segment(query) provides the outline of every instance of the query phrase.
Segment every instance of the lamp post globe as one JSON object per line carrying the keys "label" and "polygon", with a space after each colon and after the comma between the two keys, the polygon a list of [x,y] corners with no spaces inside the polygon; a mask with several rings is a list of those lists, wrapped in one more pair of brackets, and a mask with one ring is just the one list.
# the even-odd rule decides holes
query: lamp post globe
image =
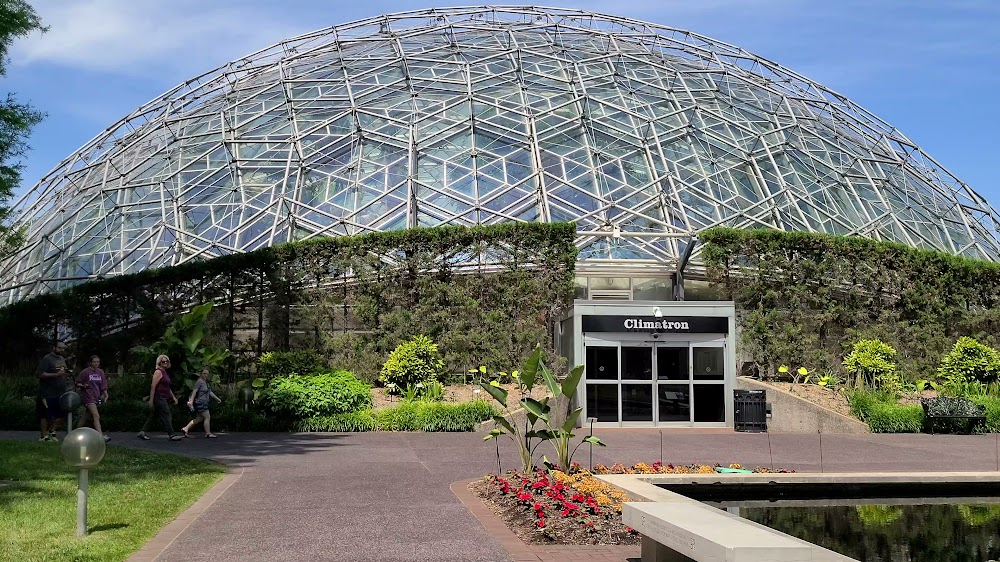
{"label": "lamp post globe", "polygon": [[80,395],[74,391],[68,391],[61,395],[59,399],[59,405],[63,412],[67,414],[67,431],[72,433],[73,427],[73,419],[72,421],[73,414],[80,406],[82,401]]}
{"label": "lamp post globe", "polygon": [[68,391],[60,396],[59,401],[61,409],[65,412],[71,412],[78,408],[81,404],[81,397],[76,391]]}
{"label": "lamp post globe", "polygon": [[103,436],[94,429],[87,427],[81,427],[70,432],[63,441],[61,447],[61,453],[65,462],[73,467],[85,469],[95,467],[103,458],[106,451],[106,445]]}
{"label": "lamp post globe", "polygon": [[87,514],[89,478],[88,472],[90,468],[95,467],[104,457],[106,450],[105,440],[101,434],[92,428],[82,427],[70,432],[63,441],[61,448],[61,453],[65,462],[71,466],[79,469],[79,475],[77,497],[77,536],[81,537],[87,534]]}

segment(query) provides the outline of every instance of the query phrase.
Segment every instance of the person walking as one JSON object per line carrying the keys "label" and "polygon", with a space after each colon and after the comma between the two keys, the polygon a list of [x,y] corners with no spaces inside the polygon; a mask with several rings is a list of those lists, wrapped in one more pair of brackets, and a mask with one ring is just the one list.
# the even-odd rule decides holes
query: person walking
{"label": "person walking", "polygon": [[95,430],[102,434],[105,441],[110,441],[110,436],[102,432],[101,418],[98,408],[108,401],[108,387],[106,374],[100,367],[100,358],[96,355],[92,355],[89,361],[89,366],[80,372],[76,381],[76,385],[80,390],[84,410],[80,420],[80,427],[87,425],[88,414],[93,420],[93,426]]}
{"label": "person walking", "polygon": [[67,347],[65,343],[57,340],[53,343],[52,351],[41,359],[37,369],[39,384],[38,394],[36,400],[36,413],[40,426],[40,441],[57,441],[56,432],[62,419],[62,413],[59,401],[61,395],[66,392],[66,379],[67,367],[65,357]]}
{"label": "person walking", "polygon": [[203,422],[204,429],[206,438],[216,438],[217,436],[211,432],[210,425],[210,413],[209,408],[210,402],[210,398],[214,398],[217,402],[221,403],[221,399],[213,392],[208,384],[208,377],[211,371],[206,367],[201,372],[187,403],[190,409],[195,412],[195,416],[182,430],[185,437],[189,437],[189,431],[200,422]]}
{"label": "person walking", "polygon": [[165,355],[159,355],[156,361],[156,369],[153,374],[148,401],[151,411],[147,419],[137,437],[143,440],[150,440],[146,433],[153,423],[155,418],[159,418],[161,424],[168,435],[171,441],[179,441],[181,437],[175,434],[172,427],[172,418],[168,400],[172,401],[175,405],[179,402],[170,387],[171,380],[168,371],[170,364],[170,359]]}

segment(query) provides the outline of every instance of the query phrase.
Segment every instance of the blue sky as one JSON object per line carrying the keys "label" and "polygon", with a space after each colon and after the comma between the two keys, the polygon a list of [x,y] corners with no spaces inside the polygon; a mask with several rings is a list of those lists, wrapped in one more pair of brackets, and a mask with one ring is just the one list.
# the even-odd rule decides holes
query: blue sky
{"label": "blue sky", "polygon": [[[995,172],[1000,144],[1000,0],[578,0],[571,2],[547,0],[546,5],[571,7],[624,16],[694,31],[741,47],[779,63],[845,95],[896,127],[952,172],[1000,207],[1000,186]],[[138,106],[182,82],[239,57],[298,34],[383,13],[449,5],[439,1],[232,0],[208,2],[201,0],[32,0],[50,32],[16,42],[4,87],[48,114],[31,136],[22,191],[39,179],[73,151]]]}

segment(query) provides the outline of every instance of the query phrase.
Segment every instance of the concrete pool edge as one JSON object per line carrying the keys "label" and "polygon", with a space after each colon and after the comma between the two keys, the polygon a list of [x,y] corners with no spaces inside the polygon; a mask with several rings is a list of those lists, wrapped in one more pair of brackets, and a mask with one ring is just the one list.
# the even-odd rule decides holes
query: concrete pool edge
{"label": "concrete pool edge", "polygon": [[[595,475],[598,479],[619,488],[635,501],[646,505],[623,505],[623,520],[643,535],[642,550],[642,562],[658,560],[687,560],[711,559],[710,549],[741,548],[747,560],[756,559],[754,549],[764,552],[791,541],[809,549],[807,554],[789,552],[790,560],[808,560],[828,562],[847,562],[856,560],[770,528],[715,508],[683,495],[658,487],[663,484],[683,485],[694,484],[766,485],[771,483],[792,484],[897,484],[901,483],[922,484],[963,484],[1000,483],[1000,472],[892,472],[888,473],[769,473],[747,474],[645,474]],[[663,509],[660,513],[677,513],[678,509],[710,518],[715,527],[732,529],[735,534],[753,535],[753,546],[746,544],[736,547],[723,545],[682,521],[671,521],[656,515],[656,510],[649,503],[670,505],[673,509]]]}

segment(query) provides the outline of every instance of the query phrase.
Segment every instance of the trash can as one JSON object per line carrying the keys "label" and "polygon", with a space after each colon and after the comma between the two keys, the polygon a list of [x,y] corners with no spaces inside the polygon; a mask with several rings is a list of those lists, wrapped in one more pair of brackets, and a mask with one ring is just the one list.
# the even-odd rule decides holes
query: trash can
{"label": "trash can", "polygon": [[766,390],[738,390],[734,391],[734,429],[738,432],[767,432]]}

